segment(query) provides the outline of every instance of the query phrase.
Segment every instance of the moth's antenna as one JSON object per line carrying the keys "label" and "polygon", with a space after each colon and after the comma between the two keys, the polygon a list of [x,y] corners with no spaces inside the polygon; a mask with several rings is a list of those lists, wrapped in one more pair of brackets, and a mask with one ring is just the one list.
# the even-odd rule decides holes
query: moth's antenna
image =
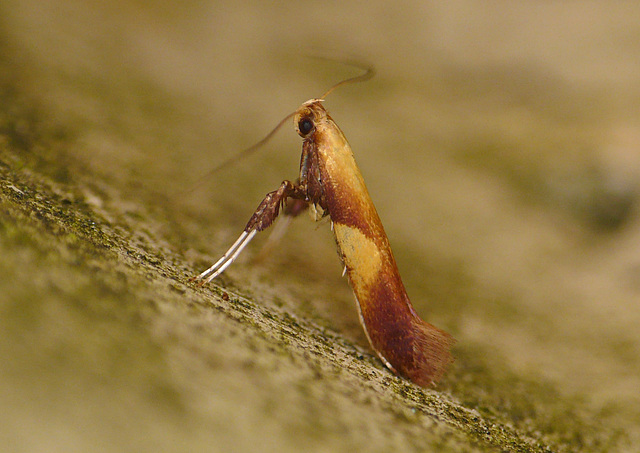
{"label": "moth's antenna", "polygon": [[253,153],[269,141],[275,134],[288,120],[294,116],[295,112],[293,112],[284,117],[273,130],[268,133],[265,137],[253,145],[237,153],[210,170],[205,174],[197,179],[195,183],[188,189],[178,193],[179,195],[183,195],[191,193],[204,184],[206,180],[216,173],[230,165]]}
{"label": "moth's antenna", "polygon": [[[177,195],[185,195],[194,191],[200,187],[214,174],[244,158],[256,151],[269,141],[282,126],[291,118],[295,115],[294,111],[283,118],[272,131],[271,131],[262,139],[253,145],[237,153],[210,170],[195,181],[191,187],[178,193]],[[375,74],[375,69],[371,66],[352,61],[341,61],[342,64],[359,68],[365,72],[363,74],[342,80],[334,85],[322,95],[319,99],[323,100],[332,92],[339,87],[348,84],[362,82],[371,79]],[[320,57],[313,57],[316,58],[336,62],[336,60]]]}
{"label": "moth's antenna", "polygon": [[341,81],[337,83],[327,90],[320,98],[324,100],[329,94],[339,87],[347,84],[363,82],[372,78],[375,74],[375,69],[373,66],[369,66],[359,63],[349,61],[344,63],[345,64],[359,68],[366,72],[365,73]]}

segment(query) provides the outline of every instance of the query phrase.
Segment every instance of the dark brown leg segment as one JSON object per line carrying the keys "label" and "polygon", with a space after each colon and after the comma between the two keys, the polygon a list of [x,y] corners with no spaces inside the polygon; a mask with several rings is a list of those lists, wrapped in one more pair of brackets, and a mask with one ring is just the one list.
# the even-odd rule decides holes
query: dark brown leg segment
{"label": "dark brown leg segment", "polygon": [[285,202],[286,198],[293,198],[297,200],[304,200],[306,195],[300,185],[285,180],[278,189],[267,194],[256,210],[244,229],[245,232],[256,231],[262,231],[270,226],[279,214],[280,208]]}

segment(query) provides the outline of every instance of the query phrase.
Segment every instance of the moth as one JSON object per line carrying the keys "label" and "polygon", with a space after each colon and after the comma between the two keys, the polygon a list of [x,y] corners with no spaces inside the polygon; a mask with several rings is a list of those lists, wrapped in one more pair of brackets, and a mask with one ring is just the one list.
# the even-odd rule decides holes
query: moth
{"label": "moth", "polygon": [[297,132],[303,139],[299,178],[294,182],[285,179],[277,189],[267,194],[254,212],[239,238],[218,261],[194,279],[207,283],[217,277],[235,260],[257,233],[268,228],[279,215],[281,207],[285,206],[285,213],[293,217],[308,207],[315,211],[317,220],[329,215],[339,255],[355,297],[360,320],[370,344],[382,362],[393,372],[421,386],[433,385],[439,380],[452,360],[450,349],[455,341],[449,334],[422,320],[413,308],[402,281],[386,234],[376,209],[372,201],[347,139],[322,104],[326,95],[341,84],[370,77],[367,74],[340,82],[321,97],[305,101],[299,109],[280,123],[292,117]]}

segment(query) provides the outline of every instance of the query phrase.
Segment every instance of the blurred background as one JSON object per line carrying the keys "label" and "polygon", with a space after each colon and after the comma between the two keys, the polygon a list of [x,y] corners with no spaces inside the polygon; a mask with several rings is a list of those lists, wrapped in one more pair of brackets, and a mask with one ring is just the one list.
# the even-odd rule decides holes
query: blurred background
{"label": "blurred background", "polygon": [[[640,445],[640,213],[640,4],[633,2],[418,2],[187,2],[4,1],[0,5],[0,47],[5,119],[15,115],[28,119],[4,128],[5,144],[22,147],[26,160],[58,182],[78,187],[88,206],[124,232],[132,226],[151,243],[181,257],[193,273],[207,266],[233,242],[264,194],[297,177],[302,143],[289,124],[262,150],[195,185],[208,170],[261,139],[286,114],[358,70],[337,62],[353,58],[374,65],[378,74],[370,82],[344,87],[330,95],[325,105],[350,142],[390,240],[411,299],[421,316],[457,337],[456,364],[440,388],[469,407],[500,415],[510,423],[575,452],[573,441],[588,451],[611,451]],[[368,351],[327,223],[315,224],[302,215],[266,259],[252,262],[265,238],[259,238],[222,280],[263,303],[312,321]],[[35,388],[20,377],[30,373],[31,353],[17,354],[5,340],[4,362],[16,363],[5,383],[18,396]],[[245,425],[218,419],[218,430],[234,433],[255,427],[267,411],[249,408]],[[216,432],[205,415],[193,416],[187,405],[184,430]],[[80,396],[72,392],[61,397],[47,417],[59,420],[60,408]],[[273,449],[287,449],[287,435],[275,429]],[[11,297],[48,300],[47,282],[37,296],[22,293]],[[201,413],[219,413],[220,399],[210,395],[211,406]],[[60,363],[45,367],[52,382],[59,377]],[[97,440],[118,435],[95,427]],[[365,445],[344,428],[350,446]],[[100,409],[87,409],[89,420],[100,420]],[[31,412],[14,410],[22,424]],[[316,417],[323,421],[322,403],[311,397],[318,406]],[[23,141],[37,137],[35,148]],[[166,384],[180,395],[180,385]]]}

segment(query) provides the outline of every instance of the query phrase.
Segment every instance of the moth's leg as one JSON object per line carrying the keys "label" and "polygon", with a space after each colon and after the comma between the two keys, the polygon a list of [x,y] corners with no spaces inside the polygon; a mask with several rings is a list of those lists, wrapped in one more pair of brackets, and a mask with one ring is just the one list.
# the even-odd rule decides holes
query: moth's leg
{"label": "moth's leg", "polygon": [[239,255],[257,233],[269,227],[279,214],[280,208],[284,203],[287,198],[304,199],[305,196],[304,191],[298,184],[294,184],[289,181],[283,181],[280,187],[276,190],[267,194],[256,210],[246,226],[242,234],[224,255],[215,263],[209,268],[192,280],[201,280],[203,284],[209,282],[221,274]]}

